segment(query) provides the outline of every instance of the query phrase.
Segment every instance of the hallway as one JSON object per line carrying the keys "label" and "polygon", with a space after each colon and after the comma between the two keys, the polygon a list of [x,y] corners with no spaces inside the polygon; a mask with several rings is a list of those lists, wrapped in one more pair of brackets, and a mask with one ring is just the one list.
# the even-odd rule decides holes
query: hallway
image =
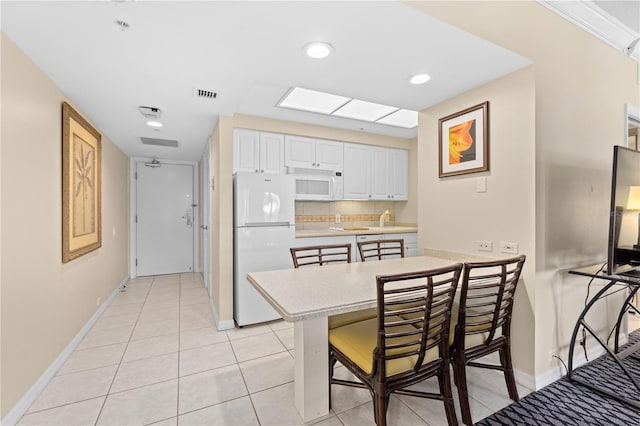
{"label": "hallway", "polygon": [[[293,403],[293,325],[282,321],[245,328],[218,332],[215,328],[201,274],[182,274],[135,279],[129,282],[125,291],[118,295],[20,421],[19,425],[224,425],[302,425]],[[332,415],[317,425],[369,425],[374,422],[370,396],[366,390],[334,386]],[[477,398],[470,401],[473,415],[476,421],[509,404],[502,376],[492,371],[469,371],[470,394]],[[388,416],[390,425],[434,425],[447,424],[441,402],[401,396],[393,396]],[[435,381],[426,381],[421,387],[435,386]],[[520,397],[529,391],[519,387]],[[339,367],[336,375],[348,373]]]}

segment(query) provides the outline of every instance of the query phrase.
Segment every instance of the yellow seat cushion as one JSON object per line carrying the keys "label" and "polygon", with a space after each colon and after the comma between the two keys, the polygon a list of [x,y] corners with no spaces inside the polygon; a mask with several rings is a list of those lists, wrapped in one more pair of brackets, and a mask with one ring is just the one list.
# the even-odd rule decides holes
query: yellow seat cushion
{"label": "yellow seat cushion", "polygon": [[[329,330],[329,343],[350,359],[364,371],[367,373],[371,373],[373,366],[373,353],[377,344],[377,335],[378,329],[377,318],[370,319],[349,324]],[[386,373],[387,377],[412,370],[418,357],[415,355],[387,361],[386,368]],[[439,353],[438,346],[429,350],[426,354],[423,363],[425,364],[439,357]],[[394,327],[394,332],[413,331],[414,327],[408,325],[406,326]],[[416,339],[415,335],[408,337],[393,339],[394,343]],[[399,349],[388,351],[388,354],[398,353]]]}
{"label": "yellow seat cushion", "polygon": [[[491,326],[490,325],[467,325],[465,328],[467,332],[487,330],[483,333],[471,334],[465,334],[465,348],[470,348],[484,344],[489,335],[489,333]],[[453,345],[455,334],[455,328],[458,323],[459,307],[459,303],[454,302],[452,309],[451,321],[449,337],[449,342],[450,346]],[[486,317],[474,317],[474,322],[481,318],[483,319]],[[475,312],[471,309],[467,309],[467,314]],[[487,321],[491,320],[490,316],[486,316]]]}
{"label": "yellow seat cushion", "polygon": [[329,316],[328,321],[328,326],[329,330],[346,325],[365,320],[371,319],[377,317],[377,308],[372,308]]}

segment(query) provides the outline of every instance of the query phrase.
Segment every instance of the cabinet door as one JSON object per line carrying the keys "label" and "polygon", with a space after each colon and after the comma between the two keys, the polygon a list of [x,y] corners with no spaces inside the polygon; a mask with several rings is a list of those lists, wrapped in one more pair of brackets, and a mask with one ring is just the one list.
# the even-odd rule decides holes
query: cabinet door
{"label": "cabinet door", "polygon": [[266,173],[285,173],[284,160],[284,135],[268,133],[260,133],[260,171]]}
{"label": "cabinet door", "polygon": [[233,135],[233,172],[258,172],[260,168],[260,143],[259,132],[255,131],[240,129],[235,129]]}
{"label": "cabinet door", "polygon": [[389,175],[390,187],[389,191],[391,200],[408,200],[408,151],[400,149],[389,149]]}
{"label": "cabinet door", "polygon": [[403,233],[401,234],[387,234],[386,239],[400,238],[404,240],[405,257],[411,257],[419,255],[418,251],[417,240],[417,233]]}
{"label": "cabinet door", "polygon": [[343,143],[334,141],[322,140],[316,140],[315,155],[316,167],[327,170],[339,171],[343,171]]}
{"label": "cabinet door", "polygon": [[316,163],[315,158],[315,139],[303,137],[286,135],[285,140],[285,167],[306,168],[314,168]]}
{"label": "cabinet door", "polygon": [[344,199],[371,199],[371,150],[369,146],[365,145],[344,143],[344,176],[343,180],[344,186]]}
{"label": "cabinet door", "polygon": [[371,153],[372,163],[371,178],[372,186],[371,191],[372,199],[382,200],[382,199],[386,200],[391,198],[389,192],[390,192],[389,171],[389,149],[380,147],[371,147]]}

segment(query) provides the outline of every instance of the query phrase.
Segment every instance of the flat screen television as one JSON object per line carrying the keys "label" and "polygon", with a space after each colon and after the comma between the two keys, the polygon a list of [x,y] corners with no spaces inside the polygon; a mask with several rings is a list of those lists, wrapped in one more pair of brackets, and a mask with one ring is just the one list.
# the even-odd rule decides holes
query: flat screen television
{"label": "flat screen television", "polygon": [[620,146],[614,146],[610,216],[607,267],[606,271],[608,275],[619,274],[640,276],[640,152]]}

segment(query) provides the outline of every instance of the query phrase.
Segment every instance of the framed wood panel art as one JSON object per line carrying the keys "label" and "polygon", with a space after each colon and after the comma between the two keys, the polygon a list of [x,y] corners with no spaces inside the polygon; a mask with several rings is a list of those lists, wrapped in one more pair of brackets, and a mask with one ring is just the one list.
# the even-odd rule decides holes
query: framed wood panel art
{"label": "framed wood panel art", "polygon": [[101,135],[66,102],[62,106],[62,220],[62,262],[65,263],[101,247]]}
{"label": "framed wood panel art", "polygon": [[445,177],[485,171],[489,171],[489,102],[485,102],[439,119],[439,177]]}

